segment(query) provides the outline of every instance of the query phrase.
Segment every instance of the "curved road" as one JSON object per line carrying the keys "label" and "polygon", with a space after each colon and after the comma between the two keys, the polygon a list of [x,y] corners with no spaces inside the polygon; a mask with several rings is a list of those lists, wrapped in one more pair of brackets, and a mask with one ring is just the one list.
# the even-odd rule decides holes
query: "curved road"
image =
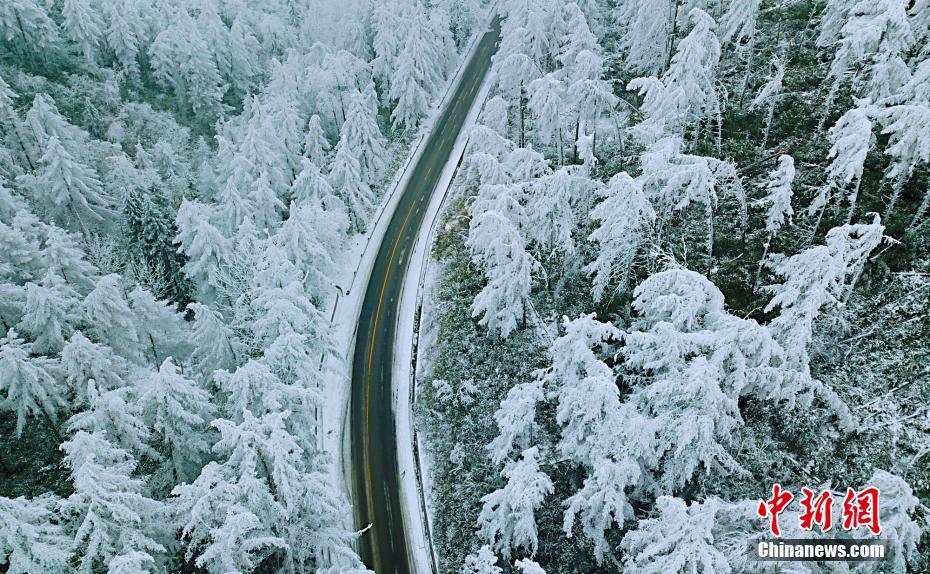
{"label": "curved road", "polygon": [[397,206],[378,251],[361,308],[352,368],[351,411],[351,450],[356,524],[360,529],[371,526],[360,539],[361,556],[366,565],[378,574],[412,574],[412,569],[401,506],[391,379],[398,309],[404,275],[428,205],[453,150],[454,145],[490,65],[499,35],[499,23],[496,19],[493,27],[482,37],[464,71],[460,83],[436,122]]}

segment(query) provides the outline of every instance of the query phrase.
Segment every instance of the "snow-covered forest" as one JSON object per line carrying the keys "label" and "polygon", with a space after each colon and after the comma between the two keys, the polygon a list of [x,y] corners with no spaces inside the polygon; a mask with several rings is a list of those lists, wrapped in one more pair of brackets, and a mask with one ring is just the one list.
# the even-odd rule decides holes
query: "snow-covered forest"
{"label": "snow-covered forest", "polygon": [[[418,385],[417,423],[427,439],[431,473],[434,538],[443,571],[468,574],[533,573],[930,572],[930,148],[930,5],[924,0],[502,0],[503,40],[493,62],[494,86],[474,129],[433,249],[437,278],[427,292],[436,337]],[[877,486],[881,493],[881,519],[893,558],[881,563],[753,563],[746,552],[748,541],[767,535],[767,524],[755,511],[776,482],[793,491],[831,489],[839,501],[848,487]],[[820,534],[800,530],[794,506],[782,518],[783,537],[804,538]],[[870,536],[838,530],[828,536]]]}
{"label": "snow-covered forest", "polygon": [[481,19],[479,0],[398,0],[388,3],[365,0],[1,0],[0,5],[0,413],[0,571],[12,574],[332,572],[367,572],[355,552],[351,510],[320,432],[327,395],[347,383],[327,314],[351,243],[369,229],[373,212]]}

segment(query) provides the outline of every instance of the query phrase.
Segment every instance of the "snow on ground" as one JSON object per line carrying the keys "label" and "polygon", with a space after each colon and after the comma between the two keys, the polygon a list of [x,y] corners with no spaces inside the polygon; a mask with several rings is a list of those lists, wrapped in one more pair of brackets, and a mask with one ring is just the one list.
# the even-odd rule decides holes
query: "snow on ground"
{"label": "snow on ground", "polygon": [[[351,501],[351,485],[349,415],[351,360],[360,310],[368,280],[381,241],[404,189],[423,150],[423,143],[456,85],[479,39],[487,29],[483,27],[476,31],[467,47],[459,57],[458,69],[449,79],[441,99],[422,123],[405,161],[385,189],[373,223],[365,234],[356,236],[344,253],[341,275],[336,282],[336,293],[329,301],[325,314],[330,317],[331,329],[342,361],[327,360],[323,368],[331,373],[324,380],[320,445],[335,458],[333,469],[336,480]],[[429,559],[414,477],[410,430],[410,404],[408,400],[402,404],[396,404],[401,472],[415,484],[405,484],[405,497],[410,489],[408,509],[415,509],[408,516],[414,546],[418,553],[417,562],[428,569]],[[427,213],[423,229],[430,228],[430,233],[422,235],[414,252],[405,285],[418,285],[424,258],[424,238],[432,235],[432,225],[445,195],[444,191],[435,195]],[[397,348],[404,350],[397,357],[406,356],[407,374],[398,373],[396,364],[394,379],[405,391],[399,394],[409,400],[409,370],[414,311],[405,306],[399,315],[410,318],[409,324],[399,325],[400,343]],[[439,189],[447,189],[458,159],[464,150],[465,138],[460,134],[453,156],[456,160],[447,164]],[[480,105],[475,105],[463,125],[462,134],[466,134],[475,121]],[[475,103],[483,102],[489,88],[487,78]],[[404,332],[411,335],[403,340]]]}

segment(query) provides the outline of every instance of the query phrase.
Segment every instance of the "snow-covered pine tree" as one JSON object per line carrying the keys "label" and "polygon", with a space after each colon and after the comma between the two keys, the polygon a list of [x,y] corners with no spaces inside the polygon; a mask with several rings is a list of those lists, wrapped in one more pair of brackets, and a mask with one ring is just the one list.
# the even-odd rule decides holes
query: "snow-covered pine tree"
{"label": "snow-covered pine tree", "polygon": [[61,370],[70,392],[75,399],[73,405],[81,407],[89,405],[88,382],[94,379],[96,388],[103,391],[117,389],[129,386],[129,379],[131,367],[128,361],[114,353],[112,349],[104,345],[93,343],[79,331],[75,331],[61,351]]}
{"label": "snow-covered pine tree", "polygon": [[213,418],[215,410],[209,393],[195,382],[183,376],[170,356],[161,365],[158,370],[143,380],[139,385],[137,402],[147,423],[157,434],[161,447],[171,465],[174,484],[193,479],[211,445],[207,425]]}
{"label": "snow-covered pine tree", "polygon": [[658,75],[667,65],[666,57],[669,51],[669,44],[675,39],[670,37],[672,13],[671,3],[667,2],[665,6],[645,0],[638,0],[624,3],[618,6],[616,18],[626,32],[623,37],[625,64],[631,71],[645,74]]}
{"label": "snow-covered pine tree", "polygon": [[155,79],[163,86],[173,91],[182,108],[190,109],[195,117],[201,117],[201,122],[208,125],[226,109],[222,101],[227,88],[220,75],[210,47],[204,39],[197,25],[184,6],[173,8],[170,19],[171,24],[161,30],[147,49]]}
{"label": "snow-covered pine tree", "polygon": [[384,139],[377,124],[375,115],[366,103],[365,96],[361,92],[355,91],[350,93],[346,110],[346,119],[341,128],[339,140],[336,147],[337,157],[342,147],[348,147],[356,153],[362,169],[362,174],[368,185],[374,185],[379,182],[384,172],[386,151]]}
{"label": "snow-covered pine tree", "polygon": [[100,278],[95,287],[85,298],[82,305],[83,317],[87,327],[86,333],[99,341],[107,344],[118,353],[130,360],[136,360],[141,357],[140,346],[136,331],[133,313],[125,299],[119,284],[120,276],[116,274],[110,274]]}
{"label": "snow-covered pine tree", "polygon": [[762,0],[736,0],[730,3],[720,23],[720,39],[723,44],[733,43],[738,45],[745,39],[754,37],[756,30],[756,24]]}
{"label": "snow-covered pine tree", "polygon": [[597,243],[599,247],[596,259],[586,267],[587,274],[594,275],[592,294],[595,300],[601,299],[608,285],[615,284],[614,292],[622,292],[627,289],[634,259],[647,239],[649,231],[656,220],[656,214],[640,183],[625,172],[621,172],[612,177],[608,185],[599,191],[603,199],[591,212],[591,218],[599,223],[588,239]]}
{"label": "snow-covered pine tree", "polygon": [[507,481],[506,485],[482,498],[483,507],[478,519],[479,535],[507,560],[514,549],[525,548],[533,556],[538,548],[538,538],[535,511],[554,489],[552,481],[540,468],[538,447],[532,447],[523,451],[520,460],[508,462],[501,474]]}
{"label": "snow-covered pine tree", "polygon": [[503,574],[503,569],[497,565],[499,559],[489,545],[484,545],[479,549],[477,553],[469,554],[465,559],[464,565],[461,574]]}
{"label": "snow-covered pine tree", "polygon": [[681,499],[669,496],[662,496],[657,501],[658,517],[640,520],[637,530],[630,531],[623,539],[622,546],[628,553],[624,563],[625,571],[634,574],[699,572],[721,574],[729,574],[731,569],[725,555],[714,546],[713,528],[719,503],[715,498],[708,499],[703,502],[693,502],[689,505]]}
{"label": "snow-covered pine tree", "polygon": [[67,522],[69,531],[74,538],[73,547],[77,555],[77,571],[81,574],[90,574],[99,568],[107,566],[115,557],[139,551],[156,557],[166,549],[155,540],[164,524],[164,511],[162,504],[145,496],[143,480],[131,476],[138,465],[130,453],[113,445],[102,432],[92,433],[78,431],[72,438],[61,445],[74,486],[74,492],[61,503],[61,511]]}
{"label": "snow-covered pine tree", "polygon": [[215,310],[203,304],[197,303],[191,303],[186,307],[194,313],[194,323],[190,339],[197,342],[191,357],[191,362],[203,375],[209,375],[218,369],[225,369],[230,368],[236,364],[238,353],[236,349],[238,343],[232,331],[225,323],[222,316]]}
{"label": "snow-covered pine tree", "polygon": [[32,58],[40,56],[44,51],[57,49],[60,42],[59,29],[46,10],[42,3],[35,0],[11,0],[0,5],[0,35],[6,42],[10,42],[19,52],[27,55]]}
{"label": "snow-covered pine tree", "polygon": [[773,265],[774,272],[785,281],[766,288],[774,295],[765,308],[765,312],[780,311],[770,324],[774,336],[785,348],[787,360],[795,369],[809,374],[809,359],[807,350],[814,336],[814,321],[825,307],[839,303],[853,287],[869,255],[883,240],[885,229],[876,213],[870,223],[848,224],[831,229],[827,234],[825,244],[811,247],[795,255],[782,259]]}
{"label": "snow-covered pine tree", "polygon": [[[427,114],[431,98],[431,94],[425,86],[411,48],[403,51],[398,58],[396,68],[391,76],[390,99],[396,103],[391,115],[394,128],[401,127],[410,131],[418,124],[419,120]],[[408,43],[412,41],[412,36]]]}
{"label": "snow-covered pine tree", "polygon": [[793,193],[792,188],[796,173],[793,156],[784,154],[778,157],[778,165],[769,176],[766,186],[766,196],[759,200],[759,204],[766,207],[766,221],[765,225],[766,237],[762,256],[760,262],[765,260],[772,240],[787,220],[790,224],[794,212],[791,203]]}
{"label": "snow-covered pine tree", "polygon": [[47,496],[30,499],[0,497],[0,563],[5,565],[8,574],[60,574],[70,570],[69,560],[71,556],[70,541],[64,535],[54,513],[55,498]]}
{"label": "snow-covered pine tree", "polygon": [[496,465],[500,465],[509,458],[514,450],[522,451],[530,448],[532,442],[533,428],[537,410],[537,404],[543,401],[544,397],[541,381],[537,380],[516,385],[509,391],[506,398],[501,401],[500,408],[493,414],[498,428],[498,434],[492,442],[487,447],[491,461]]}
{"label": "snow-covered pine tree", "polygon": [[770,63],[770,72],[765,82],[749,106],[750,110],[754,110],[763,106],[767,106],[765,121],[762,140],[760,144],[760,149],[766,149],[776,107],[782,98],[784,76],[785,74],[785,67],[782,59],[778,56],[774,56]]}
{"label": "snow-covered pine tree", "polygon": [[299,204],[307,204],[313,202],[323,202],[323,206],[334,209],[343,207],[338,199],[334,194],[334,191],[318,166],[311,160],[304,158],[301,162],[302,169],[291,184],[290,193],[291,200]]}
{"label": "snow-covered pine tree", "polygon": [[[908,2],[904,0],[882,0],[873,3],[848,2],[842,17],[845,22],[836,37],[836,49],[829,73],[832,84],[826,103],[828,112],[838,88],[849,81],[850,70],[861,62],[863,68],[857,75],[856,88],[864,84],[870,89],[860,92],[860,96],[876,99],[885,93],[893,91],[899,81],[889,77],[888,72],[894,69],[906,68],[902,58],[907,54],[915,40],[907,14]],[[833,22],[825,19],[823,24],[829,28]],[[888,63],[896,60],[901,62],[897,65]],[[903,77],[901,73],[894,73],[899,78]]]}
{"label": "snow-covered pine tree", "polygon": [[188,260],[183,269],[187,276],[200,284],[202,290],[209,291],[210,287],[218,284],[218,270],[228,256],[231,246],[229,241],[211,222],[212,206],[184,199],[178,209],[176,222],[178,230],[177,240],[180,244],[180,249],[187,255]]}
{"label": "snow-covered pine tree", "polygon": [[294,265],[301,271],[306,291],[318,304],[326,297],[338,268],[335,259],[341,248],[348,226],[348,221],[341,212],[327,211],[319,200],[311,199],[302,204],[291,203],[288,219],[280,227],[274,239]]}
{"label": "snow-covered pine tree", "polygon": [[361,164],[355,150],[348,146],[336,146],[339,148],[328,176],[328,180],[332,188],[348,208],[348,213],[353,232],[362,233],[368,226],[368,219],[373,208],[374,200],[374,195],[361,171]]}
{"label": "snow-covered pine tree", "polygon": [[100,7],[86,0],[64,0],[62,7],[62,27],[68,38],[79,46],[87,62],[93,63],[99,46],[102,42],[104,34],[104,28],[103,15],[98,11]]}
{"label": "snow-covered pine tree", "polygon": [[705,11],[695,8],[689,15],[692,25],[691,31],[678,45],[669,67],[660,78],[648,77],[634,79],[627,86],[627,90],[637,90],[645,96],[641,110],[645,118],[636,128],[637,135],[647,143],[654,141],[664,133],[684,135],[688,129],[697,130],[702,122],[708,123],[722,112],[715,82],[716,69],[721,55],[720,43],[714,32],[715,22]]}
{"label": "snow-covered pine tree", "polygon": [[110,211],[111,201],[106,195],[94,168],[83,163],[72,155],[61,143],[57,136],[52,135],[49,139],[44,153],[39,160],[41,170],[36,178],[28,183],[33,189],[37,200],[46,207],[50,216],[57,222],[86,231],[92,226],[102,223]]}
{"label": "snow-covered pine tree", "polygon": [[306,132],[304,138],[304,155],[309,161],[318,166],[324,166],[326,158],[325,154],[329,151],[331,146],[325,134],[319,114],[313,114],[308,121]]}
{"label": "snow-covered pine tree", "polygon": [[596,185],[582,174],[580,170],[565,167],[535,178],[527,185],[528,195],[526,202],[527,223],[526,234],[528,239],[535,244],[535,251],[541,260],[551,259],[560,254],[566,261],[566,267],[575,267],[575,262],[569,259],[576,254],[576,244],[573,234],[578,226],[579,214],[586,211],[585,199]]}
{"label": "snow-covered pine tree", "polygon": [[534,274],[541,269],[539,264],[528,252],[519,226],[526,216],[517,199],[520,187],[511,185],[484,185],[470,210],[472,215],[466,246],[471,250],[473,260],[483,268],[489,282],[475,298],[472,307],[472,316],[481,318],[479,323],[494,331],[499,331],[501,337],[506,338],[520,323],[525,324],[531,303],[529,299]]}
{"label": "snow-covered pine tree", "polygon": [[105,435],[110,443],[139,457],[146,456],[157,461],[160,455],[149,446],[151,435],[150,430],[141,415],[141,410],[135,399],[136,388],[126,387],[101,391],[93,379],[88,379],[85,395],[88,399],[88,409],[74,415],[68,420],[67,427],[69,431],[74,433],[84,431],[88,433]]}
{"label": "snow-covered pine tree", "polygon": [[49,271],[61,277],[76,288],[84,289],[91,288],[94,284],[98,271],[94,265],[85,260],[86,255],[84,251],[79,245],[77,235],[69,233],[54,225],[49,225],[45,230],[45,240],[41,258]]}
{"label": "snow-covered pine tree", "polygon": [[57,432],[57,416],[59,411],[67,405],[63,386],[55,376],[55,361],[46,357],[32,357],[33,346],[19,338],[15,331],[11,330],[0,341],[0,391],[4,397],[3,408],[16,413],[16,436],[21,436],[28,416],[40,416],[44,418],[51,429]]}
{"label": "snow-covered pine tree", "polygon": [[543,77],[532,81],[527,87],[528,99],[527,103],[528,108],[534,119],[534,129],[540,142],[547,146],[555,142],[561,162],[563,152],[562,148],[563,142],[563,127],[562,116],[566,106],[563,93],[564,88],[563,84],[554,73],[550,73]]}
{"label": "snow-covered pine tree", "polygon": [[872,146],[872,123],[869,116],[869,110],[856,107],[846,112],[829,131],[828,137],[832,145],[829,154],[831,162],[827,170],[828,182],[807,209],[810,214],[818,214],[818,223],[822,212],[831,198],[832,190],[846,191],[849,209],[846,219],[847,223],[851,220],[855,209],[858,192],[860,186],[866,157]]}
{"label": "snow-covered pine tree", "polygon": [[61,277],[52,272],[48,272],[39,284],[32,283],[26,284],[26,296],[22,319],[18,326],[19,330],[33,339],[33,351],[42,354],[53,354],[61,350],[67,337],[70,337],[73,327],[78,321],[77,309],[79,304],[77,294]]}
{"label": "snow-covered pine tree", "polygon": [[135,325],[136,337],[144,355],[152,360],[156,364],[170,356],[180,359],[186,359],[191,350],[190,329],[182,315],[168,302],[156,299],[151,292],[141,287],[136,287],[128,294],[127,299],[132,311],[131,315]]}
{"label": "snow-covered pine tree", "polygon": [[249,202],[249,215],[258,229],[268,233],[280,223],[282,214],[286,211],[286,207],[272,188],[268,173],[263,170],[257,178],[253,180],[247,195]]}

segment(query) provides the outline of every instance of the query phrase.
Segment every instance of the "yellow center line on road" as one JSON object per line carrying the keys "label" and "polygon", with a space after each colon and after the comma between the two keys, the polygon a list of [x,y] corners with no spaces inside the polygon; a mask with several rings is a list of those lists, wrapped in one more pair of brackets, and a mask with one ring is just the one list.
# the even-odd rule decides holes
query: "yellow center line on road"
{"label": "yellow center line on road", "polygon": [[[370,405],[372,389],[374,383],[373,360],[376,342],[379,337],[379,328],[384,300],[394,266],[402,256],[398,254],[400,242],[404,240],[405,231],[414,210],[419,214],[423,205],[422,195],[413,199],[393,241],[372,324],[371,338],[368,353],[364,414],[364,449],[363,460],[367,461],[365,474],[367,479],[368,520],[373,526],[376,513],[372,470],[373,466],[372,423],[370,416]],[[458,97],[472,100],[471,104],[464,108],[460,105],[452,107],[439,121],[435,131],[441,132],[433,140],[438,146],[432,150],[446,160],[429,160],[422,183],[432,187],[427,196],[427,201],[441,178],[441,171],[435,181],[430,177],[436,161],[441,161],[444,166],[461,131],[462,126],[460,118],[471,109],[476,91],[481,83],[470,77],[467,85],[461,86]],[[383,559],[392,560],[392,556],[382,556],[384,549],[379,542],[382,538],[372,533],[371,544],[374,562],[373,567],[377,570],[384,567]],[[377,529],[381,535],[391,535],[391,524],[379,524]],[[484,59],[490,45],[478,46],[476,56]],[[451,126],[458,126],[455,134],[450,134]],[[393,360],[386,366],[382,365],[382,369],[392,367]],[[466,76],[473,73],[469,65]],[[392,502],[387,501],[389,512]],[[451,135],[452,145],[448,144]]]}
{"label": "yellow center line on road", "polygon": [[[366,456],[370,450],[371,441],[370,436],[370,393],[373,380],[372,365],[374,348],[379,324],[383,299],[391,272],[396,251],[405,228],[414,208],[420,202],[415,200],[409,209],[395,239],[388,261],[388,266],[384,281],[382,285],[371,336],[371,344],[369,349],[368,374],[365,392],[365,436],[367,445]],[[373,515],[374,509],[373,480],[370,463],[366,466],[367,482],[367,490],[369,506],[369,512]],[[378,558],[379,546],[375,541],[372,545],[375,556],[376,564],[380,562]]]}

